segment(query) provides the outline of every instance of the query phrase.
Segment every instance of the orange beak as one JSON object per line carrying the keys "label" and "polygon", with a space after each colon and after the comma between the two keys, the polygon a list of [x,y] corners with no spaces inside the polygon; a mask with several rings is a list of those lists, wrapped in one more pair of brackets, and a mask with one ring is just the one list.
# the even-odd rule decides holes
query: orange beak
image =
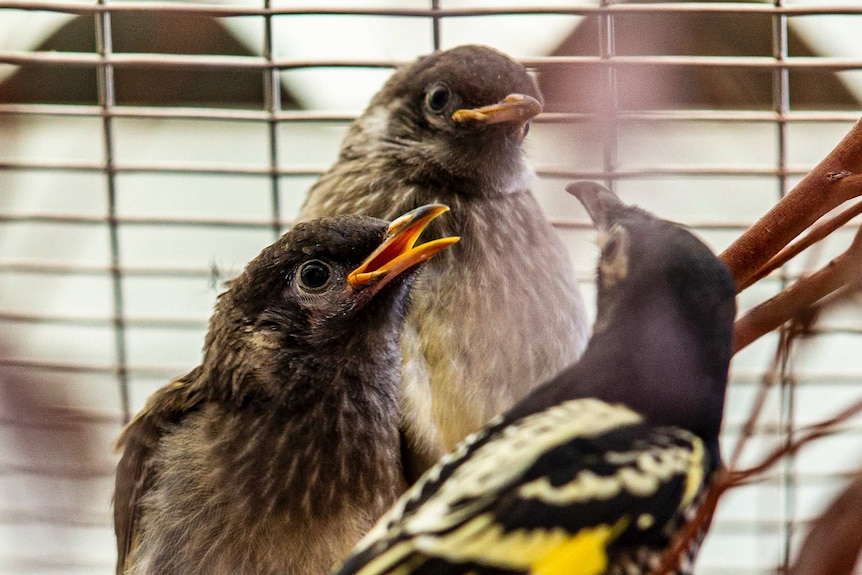
{"label": "orange beak", "polygon": [[452,116],[452,120],[461,123],[471,121],[487,124],[494,124],[506,122],[518,122],[521,126],[543,111],[542,104],[533,97],[521,94],[510,94],[502,101],[495,104],[473,109],[460,109],[455,111]]}
{"label": "orange beak", "polygon": [[391,223],[382,244],[369,255],[358,267],[348,274],[348,283],[354,288],[361,288],[376,284],[378,289],[414,265],[426,261],[445,248],[459,241],[459,237],[444,237],[416,246],[416,241],[431,221],[449,210],[447,206],[439,204],[430,204],[415,209],[399,217]]}

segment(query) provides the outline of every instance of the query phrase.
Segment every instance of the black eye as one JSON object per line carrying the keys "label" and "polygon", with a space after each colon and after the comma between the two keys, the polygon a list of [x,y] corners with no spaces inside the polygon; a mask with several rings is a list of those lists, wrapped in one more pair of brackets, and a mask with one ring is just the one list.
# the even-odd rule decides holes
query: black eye
{"label": "black eye", "polygon": [[521,129],[520,138],[525,138],[529,132],[531,124],[530,120],[529,122],[524,123]]}
{"label": "black eye", "polygon": [[301,265],[297,273],[297,283],[300,288],[306,291],[316,292],[321,290],[329,284],[332,274],[329,265],[319,260],[311,260]]}
{"label": "black eye", "polygon": [[426,94],[426,104],[429,109],[434,112],[439,112],[443,110],[449,102],[450,98],[450,89],[444,84],[435,84]]}
{"label": "black eye", "polygon": [[616,259],[622,243],[619,234],[615,234],[609,238],[602,250],[602,258],[611,261]]}

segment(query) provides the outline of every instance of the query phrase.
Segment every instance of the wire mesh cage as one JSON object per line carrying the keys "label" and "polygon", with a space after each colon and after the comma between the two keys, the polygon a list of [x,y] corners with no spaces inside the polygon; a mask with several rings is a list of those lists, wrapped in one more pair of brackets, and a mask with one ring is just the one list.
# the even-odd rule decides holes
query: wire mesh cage
{"label": "wire mesh cage", "polygon": [[[862,107],[862,7],[809,0],[762,2],[437,1],[328,3],[302,8],[288,2],[70,2],[0,0],[0,438],[0,573],[110,573],[115,557],[109,510],[115,460],[111,445],[120,428],[158,386],[197,365],[211,307],[225,280],[293,223],[310,185],[335,159],[345,130],[396,66],[428,52],[466,43],[490,44],[518,58],[535,72],[547,102],[528,139],[528,152],[538,175],[533,190],[570,251],[588,302],[593,301],[594,234],[581,207],[561,190],[572,179],[603,179],[626,201],[687,225],[720,251],[793,187],[850,130]],[[703,575],[772,573],[790,564],[806,526],[860,465],[862,420],[845,422],[841,432],[783,460],[763,481],[734,490],[724,499],[696,570]],[[777,367],[777,379],[743,461],[751,462],[794,436],[799,428],[829,416],[860,397],[862,308],[852,299],[828,308],[812,331]],[[739,436],[764,373],[770,372],[779,336],[771,333],[734,358],[723,440],[729,450]],[[741,296],[743,311],[845,249],[859,221],[849,224]]]}

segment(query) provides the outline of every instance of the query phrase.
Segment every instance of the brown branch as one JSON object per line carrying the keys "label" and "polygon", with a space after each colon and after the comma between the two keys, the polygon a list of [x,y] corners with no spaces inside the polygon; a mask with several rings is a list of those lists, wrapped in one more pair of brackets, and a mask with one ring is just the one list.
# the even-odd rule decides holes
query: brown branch
{"label": "brown branch", "polygon": [[684,554],[691,545],[710,524],[719,500],[724,492],[732,488],[749,483],[785,457],[796,452],[810,442],[838,431],[837,427],[845,421],[862,412],[862,400],[857,400],[853,405],[830,418],[803,429],[800,437],[781,446],[765,457],[757,465],[738,471],[725,468],[718,471],[693,518],[686,523],[675,536],[670,546],[665,552],[658,567],[652,571],[650,575],[670,575],[676,571]]}
{"label": "brown branch", "polygon": [[665,552],[658,567],[651,571],[651,575],[669,575],[676,572],[682,558],[686,553],[692,543],[698,539],[702,531],[710,525],[720,498],[723,493],[733,485],[731,474],[723,467],[716,475],[702,502],[697,509],[694,516],[689,520],[674,537],[670,546]]}
{"label": "brown branch", "polygon": [[737,287],[739,293],[766,276],[815,243],[823,239],[862,212],[862,201],[860,201],[828,220],[815,225],[804,238],[786,247],[773,257],[761,268],[741,285]]}
{"label": "brown branch", "polygon": [[862,515],[862,474],[860,474],[820,516],[813,524],[800,550],[794,565],[789,571],[789,575],[851,575],[862,550],[862,529],[859,529],[859,520]]}
{"label": "brown branch", "polygon": [[753,434],[769,390],[773,385],[780,365],[789,354],[795,331],[782,329],[771,367],[763,376],[756,396],[748,418],[743,427],[739,438],[736,443],[729,461],[729,467],[734,469],[747,442]]}
{"label": "brown branch", "polygon": [[862,400],[859,400],[848,408],[829,419],[807,427],[799,431],[801,437],[787,443],[776,449],[757,464],[749,468],[737,471],[731,471],[732,483],[736,485],[746,482],[770,469],[773,465],[785,457],[796,453],[800,448],[814,440],[835,433],[839,424],[862,412]]}
{"label": "brown branch", "polygon": [[859,229],[849,249],[830,262],[825,267],[811,275],[801,279],[772,298],[751,309],[746,315],[736,321],[734,328],[734,354],[767,333],[777,328],[790,319],[813,306],[822,299],[850,283],[858,283],[859,275],[862,270],[862,228]]}
{"label": "brown branch", "polygon": [[789,193],[755,224],[722,253],[721,257],[733,272],[738,286],[747,285],[747,280],[766,264],[770,259],[802,232],[830,210],[850,199],[862,195],[862,176],[856,174],[862,173],[862,120],[859,120],[828,156],[822,161]]}

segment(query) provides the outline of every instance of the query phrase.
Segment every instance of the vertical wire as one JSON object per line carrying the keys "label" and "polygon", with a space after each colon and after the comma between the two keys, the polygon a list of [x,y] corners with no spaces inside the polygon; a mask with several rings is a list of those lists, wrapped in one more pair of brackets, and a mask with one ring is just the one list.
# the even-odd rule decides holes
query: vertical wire
{"label": "vertical wire", "polygon": [[[278,154],[279,150],[279,143],[278,124],[276,116],[281,109],[281,95],[280,72],[273,64],[273,56],[274,48],[272,15],[267,13],[264,18],[265,27],[263,53],[269,65],[264,72],[264,105],[268,116],[267,125],[268,129],[271,200],[272,224],[274,240],[281,236],[281,214],[279,164]],[[271,0],[265,0],[264,5],[266,9],[270,8]]]}
{"label": "vertical wire", "polygon": [[[120,254],[120,243],[117,216],[117,196],[116,173],[114,165],[114,132],[113,119],[110,113],[116,102],[113,65],[107,61],[112,52],[111,14],[108,10],[95,14],[97,52],[101,60],[97,68],[98,94],[99,104],[103,111],[103,130],[104,160],[107,189],[107,213],[109,229],[111,279],[113,296],[113,319],[116,356],[116,374],[119,387],[122,416],[124,424],[130,420],[130,394],[128,376],[126,334],[123,288],[123,277]],[[98,5],[106,5],[108,0],[98,0]]]}
{"label": "vertical wire", "polygon": [[[614,15],[608,12],[601,12],[598,19],[599,31],[598,31],[600,55],[606,62],[604,78],[605,101],[607,105],[601,111],[605,135],[603,151],[603,168],[608,175],[606,182],[610,189],[615,190],[613,173],[618,165],[618,124],[617,120],[618,104],[618,83],[617,72],[611,60],[615,55],[615,42]],[[614,0],[601,0],[601,7],[610,6]]]}
{"label": "vertical wire", "polygon": [[440,18],[436,13],[440,8],[440,0],[431,0],[431,8],[435,13],[432,17],[432,27],[433,49],[435,52],[441,50],[441,41]]}
{"label": "vertical wire", "polygon": [[[773,73],[773,106],[777,116],[776,129],[777,144],[778,192],[779,201],[787,192],[788,187],[787,168],[788,126],[786,119],[790,108],[789,77],[789,69],[785,67],[776,69]],[[795,458],[791,453],[782,463],[779,477],[781,497],[781,510],[782,518],[780,534],[781,538],[779,552],[782,571],[786,572],[789,566],[795,518],[795,492],[796,488],[795,467]],[[780,397],[779,428],[784,442],[788,444],[792,441],[794,432],[794,418],[795,388],[790,351],[793,345],[792,337],[779,367]],[[780,63],[786,61],[788,54],[788,20],[785,14],[777,14],[772,16],[773,30],[773,57]],[[785,288],[790,280],[783,266],[780,273],[781,290]],[[774,0],[774,7],[781,8],[784,0]]]}

